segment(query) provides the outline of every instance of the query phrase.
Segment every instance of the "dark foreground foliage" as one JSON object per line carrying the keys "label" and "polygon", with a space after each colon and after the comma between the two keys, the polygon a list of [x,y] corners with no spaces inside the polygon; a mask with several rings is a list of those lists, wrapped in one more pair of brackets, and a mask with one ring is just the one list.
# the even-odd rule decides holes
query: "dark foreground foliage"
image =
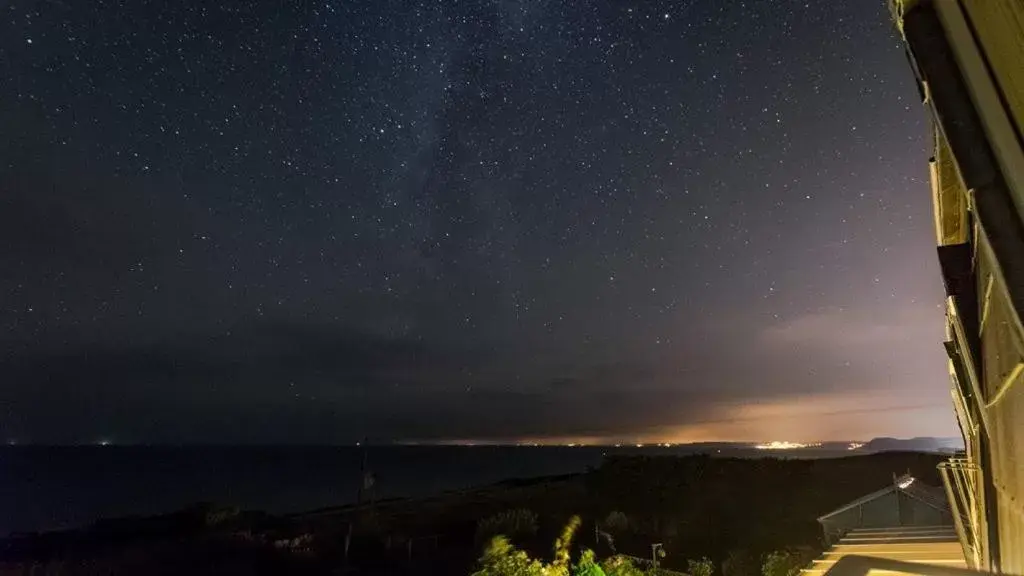
{"label": "dark foreground foliage", "polygon": [[938,486],[936,468],[941,456],[915,453],[888,453],[837,459],[803,460],[713,458],[708,456],[670,457],[614,457],[587,474],[514,482],[426,499],[388,501],[360,509],[347,507],[281,518],[206,505],[156,518],[104,521],[86,530],[9,538],[0,545],[0,574],[44,573],[59,575],[98,574],[293,574],[451,575],[468,574],[479,568],[478,560],[493,534],[505,534],[509,545],[533,558],[547,558],[571,517],[579,516],[580,522],[574,541],[573,562],[585,546],[601,561],[617,556],[651,559],[653,543],[661,544],[663,569],[696,572],[692,559],[708,558],[715,574],[726,576],[760,576],[766,559],[775,551],[785,555],[785,562],[775,559],[773,566],[801,562],[823,546],[816,517],[891,482],[894,473],[911,472],[923,482]]}

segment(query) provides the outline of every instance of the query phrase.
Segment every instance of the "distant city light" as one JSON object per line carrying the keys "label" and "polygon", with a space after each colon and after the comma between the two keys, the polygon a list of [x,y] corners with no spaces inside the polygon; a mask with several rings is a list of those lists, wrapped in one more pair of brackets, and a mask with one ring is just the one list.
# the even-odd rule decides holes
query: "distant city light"
{"label": "distant city light", "polygon": [[864,445],[864,443],[855,442],[851,442],[848,447],[848,450],[856,450],[862,448]]}
{"label": "distant city light", "polygon": [[801,449],[815,447],[820,447],[821,443],[811,443],[807,444],[784,441],[772,441],[772,442],[755,445],[754,448],[761,450],[788,450]]}

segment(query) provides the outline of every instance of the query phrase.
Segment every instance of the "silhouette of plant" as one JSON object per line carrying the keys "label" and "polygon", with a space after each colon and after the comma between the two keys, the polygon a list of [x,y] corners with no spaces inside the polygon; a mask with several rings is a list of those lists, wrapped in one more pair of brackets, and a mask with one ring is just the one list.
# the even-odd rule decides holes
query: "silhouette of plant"
{"label": "silhouette of plant", "polygon": [[704,557],[699,560],[689,560],[687,571],[691,576],[712,576],[714,569],[714,565],[711,560],[706,557]]}
{"label": "silhouette of plant", "polygon": [[537,533],[537,514],[530,510],[524,509],[511,509],[479,521],[476,530],[476,542],[483,542],[496,535],[503,535],[513,540],[521,536],[531,536]]}
{"label": "silhouette of plant", "polygon": [[766,555],[762,563],[762,576],[796,576],[800,571],[801,562],[798,556],[788,551],[776,551]]}
{"label": "silhouette of plant", "polygon": [[[537,560],[531,559],[526,553],[515,548],[504,535],[499,535],[492,538],[479,561],[479,568],[472,576],[608,576],[595,559],[594,553],[590,550],[584,550],[576,564],[571,563],[572,542],[581,522],[579,516],[572,516],[554,545],[554,560],[547,565]],[[631,576],[625,572],[618,572],[615,576]]]}
{"label": "silhouette of plant", "polygon": [[479,562],[481,567],[472,576],[546,576],[546,571],[544,566],[541,562],[531,559],[526,553],[514,548],[505,536],[495,536],[491,540]]}

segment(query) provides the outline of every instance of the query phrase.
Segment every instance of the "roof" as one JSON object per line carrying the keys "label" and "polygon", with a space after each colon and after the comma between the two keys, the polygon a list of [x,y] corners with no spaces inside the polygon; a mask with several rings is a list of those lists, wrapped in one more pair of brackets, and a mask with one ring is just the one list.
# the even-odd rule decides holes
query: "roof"
{"label": "roof", "polygon": [[818,518],[819,523],[823,521],[864,504],[897,491],[901,492],[910,497],[938,510],[948,512],[949,506],[945,494],[942,489],[924,485],[908,473],[895,479],[891,485],[857,499]]}
{"label": "roof", "polygon": [[[869,563],[878,560],[880,565],[870,570],[872,574],[896,574],[905,573],[881,566],[884,561],[895,561],[949,568],[967,568],[961,545],[952,526],[934,526],[930,527],[913,527],[854,529],[801,572],[801,576],[823,576],[846,556],[868,557]],[[912,571],[921,574],[929,574],[927,569]]]}

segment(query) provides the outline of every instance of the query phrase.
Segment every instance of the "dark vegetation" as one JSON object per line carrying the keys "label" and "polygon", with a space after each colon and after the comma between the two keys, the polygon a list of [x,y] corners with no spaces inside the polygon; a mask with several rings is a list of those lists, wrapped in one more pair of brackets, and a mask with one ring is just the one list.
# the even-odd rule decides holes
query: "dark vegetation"
{"label": "dark vegetation", "polygon": [[663,545],[662,567],[684,572],[694,567],[693,561],[707,557],[721,576],[759,576],[770,553],[783,553],[791,564],[816,555],[823,544],[816,517],[889,483],[895,473],[910,472],[926,484],[939,485],[936,467],[942,456],[917,453],[887,453],[836,459],[807,460],[714,458],[707,456],[671,457],[615,457],[585,474],[529,480],[513,480],[493,486],[420,500],[392,500],[360,508],[347,507],[281,517],[204,505],[163,517],[103,521],[85,530],[9,538],[0,546],[0,573],[25,573],[34,565],[41,574],[374,574],[463,575],[477,570],[479,556],[494,535],[505,535],[512,546],[534,558],[551,559],[552,547],[571,518],[579,515],[580,523],[574,541],[574,555],[585,546],[601,560],[617,554],[649,560],[654,542]]}

